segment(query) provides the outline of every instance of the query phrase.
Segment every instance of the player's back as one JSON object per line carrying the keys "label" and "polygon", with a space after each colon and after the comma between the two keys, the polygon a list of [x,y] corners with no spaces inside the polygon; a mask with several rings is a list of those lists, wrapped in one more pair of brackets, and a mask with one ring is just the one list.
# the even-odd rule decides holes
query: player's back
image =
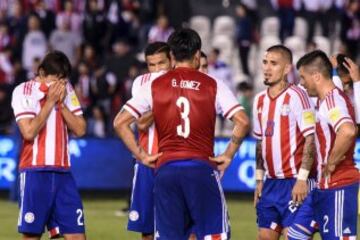
{"label": "player's back", "polygon": [[164,152],[157,164],[158,167],[169,161],[183,159],[196,159],[203,160],[209,163],[208,157],[213,155],[214,132],[216,113],[217,81],[209,76],[194,69],[186,68],[177,68],[163,75],[153,82],[151,88],[153,99],[153,107],[154,119],[159,138],[159,152]]}

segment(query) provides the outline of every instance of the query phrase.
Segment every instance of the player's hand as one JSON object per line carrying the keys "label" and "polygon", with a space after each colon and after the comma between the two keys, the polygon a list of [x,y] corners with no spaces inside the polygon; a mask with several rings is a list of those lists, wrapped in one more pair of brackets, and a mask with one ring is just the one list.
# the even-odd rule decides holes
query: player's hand
{"label": "player's hand", "polygon": [[217,165],[217,170],[221,172],[220,173],[225,171],[230,164],[232,159],[227,156],[223,154],[220,155],[216,157],[209,157],[209,160],[213,162]]}
{"label": "player's hand", "polygon": [[263,185],[263,181],[259,180],[256,181],[256,186],[254,194],[254,206],[255,208],[261,196],[262,192]]}
{"label": "player's hand", "polygon": [[331,163],[326,163],[328,164],[323,165],[323,171],[322,169],[323,175],[323,177],[330,177],[331,174],[335,171],[336,165]]}
{"label": "player's hand", "polygon": [[143,164],[149,167],[154,168],[155,168],[155,165],[158,159],[162,154],[162,152],[160,153],[158,153],[151,155],[145,153],[143,157],[141,159],[142,164]]}
{"label": "player's hand", "polygon": [[346,57],[345,60],[345,62],[343,64],[348,70],[351,78],[353,82],[355,82],[360,81],[360,76],[359,69],[358,65],[354,63],[351,59]]}
{"label": "player's hand", "polygon": [[338,67],[337,58],[336,60],[336,55],[332,55],[330,58],[330,62],[331,62],[333,68],[337,68]]}
{"label": "player's hand", "polygon": [[308,188],[307,181],[305,180],[300,180],[298,179],[295,184],[292,190],[292,201],[296,204],[301,204],[305,199],[308,193]]}
{"label": "player's hand", "polygon": [[64,80],[60,80],[61,84],[61,94],[59,99],[59,103],[65,102],[64,101],[67,93],[66,88],[66,81]]}
{"label": "player's hand", "polygon": [[60,81],[55,81],[54,83],[50,85],[47,95],[47,101],[52,102],[50,103],[55,104],[60,98],[62,90],[62,83],[58,82]]}

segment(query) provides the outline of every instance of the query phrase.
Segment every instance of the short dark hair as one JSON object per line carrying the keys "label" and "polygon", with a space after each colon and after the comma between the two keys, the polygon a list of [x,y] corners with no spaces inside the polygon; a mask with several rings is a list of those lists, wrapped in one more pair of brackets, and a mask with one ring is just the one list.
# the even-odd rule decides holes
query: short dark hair
{"label": "short dark hair", "polygon": [[176,61],[178,61],[191,60],[194,56],[196,52],[201,50],[201,41],[200,37],[197,32],[191,29],[187,28],[183,28],[177,30],[171,34],[169,38],[167,43],[169,44],[171,51]]}
{"label": "short dark hair", "polygon": [[207,60],[207,56],[202,50],[201,52],[200,55],[201,53],[201,58],[206,58]]}
{"label": "short dark hair", "polygon": [[337,66],[337,70],[340,75],[347,75],[349,74],[349,70],[344,66],[344,62],[346,65],[346,61],[345,58],[348,57],[344,54],[339,54],[336,56]]}
{"label": "short dark hair", "polygon": [[54,50],[56,51],[52,51],[47,54],[46,55],[40,64],[37,71],[38,75],[42,70],[45,76],[51,75],[55,75],[59,77],[60,78],[66,78],[70,76],[71,72],[71,65],[69,60],[65,54],[63,52]]}
{"label": "short dark hair", "polygon": [[170,48],[168,44],[164,42],[152,42],[154,43],[150,43],[145,49],[145,57],[156,54],[161,53],[165,53],[168,58],[170,59]]}
{"label": "short dark hair", "polygon": [[293,60],[293,59],[291,50],[285,46],[278,44],[280,45],[275,45],[268,48],[267,51],[268,52],[278,52],[282,54],[288,61],[291,65]]}
{"label": "short dark hair", "polygon": [[332,65],[329,59],[325,53],[323,51],[319,50],[315,50],[306,54],[298,60],[298,61],[296,65],[297,69],[300,69],[300,67],[311,67],[311,70],[316,72],[320,72],[323,76],[327,78],[331,78],[332,74]]}

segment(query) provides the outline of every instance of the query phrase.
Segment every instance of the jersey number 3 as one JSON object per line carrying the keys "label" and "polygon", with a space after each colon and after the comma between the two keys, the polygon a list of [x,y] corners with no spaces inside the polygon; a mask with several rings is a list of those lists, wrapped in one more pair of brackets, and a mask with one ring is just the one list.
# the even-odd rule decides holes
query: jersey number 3
{"label": "jersey number 3", "polygon": [[190,104],[187,98],[181,96],[177,99],[176,104],[182,111],[180,112],[181,114],[181,118],[183,121],[183,123],[177,126],[177,135],[183,137],[183,138],[187,138],[189,136],[190,132],[190,121],[188,115],[189,117],[190,109]]}

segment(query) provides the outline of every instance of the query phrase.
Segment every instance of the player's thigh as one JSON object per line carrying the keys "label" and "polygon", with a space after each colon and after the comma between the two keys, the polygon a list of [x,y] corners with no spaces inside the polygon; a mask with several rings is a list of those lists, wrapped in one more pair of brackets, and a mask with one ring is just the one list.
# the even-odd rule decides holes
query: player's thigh
{"label": "player's thigh", "polygon": [[64,234],[64,239],[67,240],[86,240],[85,234]]}
{"label": "player's thigh", "polygon": [[161,167],[157,172],[155,176],[154,189],[155,217],[155,233],[156,239],[172,239],[176,240],[180,239],[184,239],[187,234],[186,228],[188,221],[188,216],[187,209],[183,195],[182,190],[179,186],[178,181],[178,176],[180,169],[170,164],[168,164]]}
{"label": "player's thigh", "polygon": [[206,164],[201,163],[201,164],[190,167],[183,172],[182,178],[182,186],[187,205],[190,211],[191,217],[194,223],[194,230],[199,239],[203,239],[204,237],[209,238],[214,235],[223,235],[225,240],[230,231],[226,201],[225,199],[218,172],[214,170]]}
{"label": "player's thigh", "polygon": [[146,233],[153,233],[154,227],[154,193],[153,195],[154,187],[154,170],[141,164],[137,163],[135,167],[132,192],[129,213],[128,230],[137,232]]}
{"label": "player's thigh", "polygon": [[19,177],[20,177],[20,194],[19,205],[20,207],[18,223],[18,231],[22,233],[29,234],[41,235],[44,231],[45,226],[48,218],[51,212],[52,198],[53,200],[54,193],[52,190],[52,174],[54,173],[35,171],[29,171],[27,172],[22,172]]}
{"label": "player's thigh", "polygon": [[357,231],[357,210],[358,208],[356,199],[358,192],[358,184],[353,184],[348,186],[347,186],[336,189],[326,190],[317,190],[314,196],[316,200],[315,207],[315,215],[316,219],[319,224],[319,231],[321,236],[323,240],[337,239],[340,237],[346,237],[349,239],[356,239]]}
{"label": "player's thigh", "polygon": [[277,240],[279,239],[281,234],[278,232],[271,229],[265,228],[259,228],[257,239],[258,240]]}
{"label": "player's thigh", "polygon": [[69,234],[78,234],[80,235],[85,232],[84,216],[83,207],[80,195],[78,191],[74,180],[71,173],[59,173],[57,176],[57,185],[58,189],[55,201],[54,209],[53,213],[58,225],[62,235]]}

